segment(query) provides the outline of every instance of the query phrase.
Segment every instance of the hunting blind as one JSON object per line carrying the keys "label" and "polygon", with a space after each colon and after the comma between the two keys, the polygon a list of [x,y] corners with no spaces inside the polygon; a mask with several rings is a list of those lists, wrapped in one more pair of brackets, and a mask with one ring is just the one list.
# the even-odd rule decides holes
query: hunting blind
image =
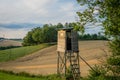
{"label": "hunting blind", "polygon": [[58,40],[57,51],[62,52],[70,51],[77,52],[78,52],[78,36],[76,31],[75,31],[71,28],[67,29],[62,29],[58,31]]}
{"label": "hunting blind", "polygon": [[57,67],[57,73],[61,75],[64,74],[65,74],[65,76],[68,74],[67,71],[70,67],[70,71],[72,75],[74,80],[79,80],[80,78],[80,74],[79,59],[79,55],[78,40],[78,35],[76,31],[75,31],[71,28],[65,29],[65,28],[58,31],[58,35],[57,50],[58,54]]}

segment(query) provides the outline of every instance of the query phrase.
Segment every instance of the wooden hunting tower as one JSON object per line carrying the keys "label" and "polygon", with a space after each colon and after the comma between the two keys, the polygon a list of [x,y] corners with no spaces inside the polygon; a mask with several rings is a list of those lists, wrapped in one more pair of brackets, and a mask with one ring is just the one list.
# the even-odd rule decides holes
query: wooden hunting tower
{"label": "wooden hunting tower", "polygon": [[79,51],[78,48],[78,36],[77,32],[72,30],[72,28],[68,28],[70,29],[62,29],[58,31],[58,40],[57,51],[62,52],[70,51],[74,52],[78,52]]}
{"label": "wooden hunting tower", "polygon": [[74,80],[79,80],[80,76],[79,60],[79,55],[78,40],[78,35],[76,31],[75,32],[72,28],[64,29],[66,28],[59,30],[58,33],[58,37],[57,50],[58,54],[57,73],[59,74],[63,74],[67,75],[68,74],[67,69],[68,71],[68,66],[71,73],[69,74],[72,74]]}

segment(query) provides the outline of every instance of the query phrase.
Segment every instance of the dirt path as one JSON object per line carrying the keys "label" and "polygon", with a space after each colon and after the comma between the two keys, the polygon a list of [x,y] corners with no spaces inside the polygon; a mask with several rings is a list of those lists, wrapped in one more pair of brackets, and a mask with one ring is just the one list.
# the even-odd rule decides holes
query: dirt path
{"label": "dirt path", "polygon": [[[15,72],[24,72],[22,71],[27,72],[33,74],[43,74],[43,75],[47,74],[51,74],[56,73],[57,67],[57,57],[56,46],[53,46],[46,48],[34,53],[35,54],[31,54],[18,59],[14,61],[4,62],[5,63],[0,63],[0,69],[9,70],[11,70]],[[104,54],[103,48],[106,52],[107,50],[107,46],[106,48],[107,42],[105,41],[80,41],[79,46],[80,51],[80,55],[92,66],[95,64],[100,64],[99,60],[100,60],[107,55],[106,54],[105,52]],[[81,59],[80,61],[80,66],[81,74],[82,76],[86,76],[88,73],[89,68]]]}

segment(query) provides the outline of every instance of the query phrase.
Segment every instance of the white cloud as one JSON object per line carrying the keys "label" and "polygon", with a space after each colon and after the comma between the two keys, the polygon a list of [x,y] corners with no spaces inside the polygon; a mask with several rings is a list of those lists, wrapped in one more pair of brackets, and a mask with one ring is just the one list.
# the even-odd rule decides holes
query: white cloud
{"label": "white cloud", "polygon": [[66,6],[60,6],[60,10],[63,14],[63,11],[65,15],[66,13],[66,16],[70,16],[71,17],[75,16],[75,11],[76,13],[75,8],[75,7],[73,3],[72,3],[63,4]]}
{"label": "white cloud", "polygon": [[[57,0],[51,0],[53,1],[49,0],[0,0],[0,23],[28,23],[54,23],[61,22],[61,19],[63,23],[65,19],[68,22],[74,21],[76,20],[72,17],[76,17],[75,16],[77,9],[75,12],[76,7],[77,7],[75,3],[67,0],[65,1]],[[61,1],[61,3],[59,2]],[[68,18],[70,19],[67,19]]]}
{"label": "white cloud", "polygon": [[47,9],[49,6],[49,4],[53,4],[58,0],[52,0],[52,2],[49,0],[23,0],[24,3],[27,9],[28,8],[30,10],[31,10],[35,13],[40,15],[41,16],[45,16],[49,13]]}
{"label": "white cloud", "polygon": [[[33,22],[31,21],[36,22],[34,21],[38,22],[39,20],[40,19],[46,17],[49,13],[47,7],[49,7],[49,4],[53,4],[58,0],[52,0],[52,2],[49,0],[11,0],[11,2],[7,1],[3,0],[5,1],[0,1],[0,15],[3,15],[1,16],[0,17],[0,23],[14,23],[14,22],[18,23]],[[39,19],[37,18],[38,16],[39,18]]]}
{"label": "white cloud", "polygon": [[[47,24],[45,23],[50,24],[48,23],[56,24],[60,22],[63,23],[67,22],[71,22],[75,21],[76,11],[77,11],[81,8],[77,8],[80,7],[77,5],[80,5],[76,3],[76,0],[72,1],[74,0],[0,0],[0,23],[5,23],[3,24],[10,23],[32,23]],[[1,29],[0,27],[0,36],[6,35],[5,36],[5,37],[10,38],[23,38],[27,32],[26,28],[18,29],[6,29],[8,28]]]}
{"label": "white cloud", "polygon": [[65,4],[67,3],[62,4],[65,6],[61,6],[61,10],[64,11],[70,11],[74,9],[74,4],[70,2],[69,3]]}

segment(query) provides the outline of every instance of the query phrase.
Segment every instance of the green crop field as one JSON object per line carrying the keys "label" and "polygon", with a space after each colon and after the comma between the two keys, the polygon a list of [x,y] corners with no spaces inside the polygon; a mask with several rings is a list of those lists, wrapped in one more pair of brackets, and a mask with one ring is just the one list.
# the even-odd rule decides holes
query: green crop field
{"label": "green crop field", "polygon": [[0,50],[0,62],[9,61],[10,60],[14,60],[18,58],[26,55],[34,52],[49,46],[52,44],[43,43],[45,44],[41,44],[36,46],[31,46],[23,47],[15,48],[4,50]]}

